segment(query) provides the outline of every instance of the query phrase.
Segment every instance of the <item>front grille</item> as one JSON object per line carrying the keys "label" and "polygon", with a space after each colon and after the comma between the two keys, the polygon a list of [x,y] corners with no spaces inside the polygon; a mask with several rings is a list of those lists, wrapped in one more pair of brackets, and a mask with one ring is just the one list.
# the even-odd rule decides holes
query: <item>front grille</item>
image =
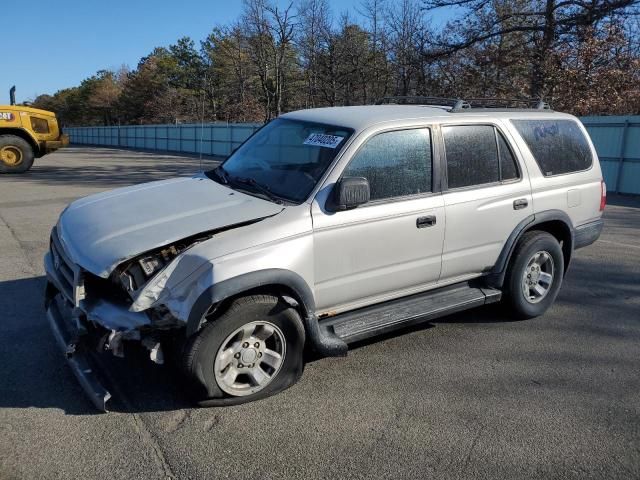
{"label": "front grille", "polygon": [[55,271],[59,280],[62,293],[74,306],[78,307],[85,296],[83,273],[82,269],[71,261],[65,252],[55,229],[52,232],[50,249]]}

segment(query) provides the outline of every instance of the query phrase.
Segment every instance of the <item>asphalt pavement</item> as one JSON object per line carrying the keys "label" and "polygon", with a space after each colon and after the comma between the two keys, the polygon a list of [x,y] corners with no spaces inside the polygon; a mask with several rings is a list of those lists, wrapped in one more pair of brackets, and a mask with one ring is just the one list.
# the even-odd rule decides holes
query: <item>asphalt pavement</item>
{"label": "asphalt pavement", "polygon": [[[0,479],[108,478],[263,479],[299,478],[312,479],[382,478],[443,479],[570,479],[640,479],[640,198],[610,196],[604,233],[598,243],[577,252],[556,303],[542,318],[515,322],[496,305],[464,312],[355,346],[346,358],[320,359],[308,363],[300,383],[283,393],[255,403],[226,408],[193,408],[171,369],[152,364],[142,355],[106,360],[116,411],[97,414],[77,383],[50,335],[43,311],[43,256],[48,248],[48,235],[63,207],[76,198],[107,189],[194,172],[201,168],[198,158],[117,149],[68,148],[37,160],[33,170],[21,176],[0,176]],[[207,158],[204,168],[214,164]]]}

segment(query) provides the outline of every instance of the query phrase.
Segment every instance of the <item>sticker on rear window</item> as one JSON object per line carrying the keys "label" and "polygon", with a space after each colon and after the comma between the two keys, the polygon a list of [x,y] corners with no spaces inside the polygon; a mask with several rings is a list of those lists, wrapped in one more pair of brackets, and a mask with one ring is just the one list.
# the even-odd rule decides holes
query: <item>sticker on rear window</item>
{"label": "sticker on rear window", "polygon": [[333,149],[337,147],[344,138],[344,137],[337,136],[317,133],[313,133],[307,137],[307,138],[303,143],[307,145],[317,146],[331,148]]}

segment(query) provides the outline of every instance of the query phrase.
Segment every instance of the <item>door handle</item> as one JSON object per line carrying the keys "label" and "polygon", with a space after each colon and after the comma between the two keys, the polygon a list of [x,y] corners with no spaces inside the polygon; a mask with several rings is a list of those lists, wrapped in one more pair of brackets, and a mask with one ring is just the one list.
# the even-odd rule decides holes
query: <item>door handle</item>
{"label": "door handle", "polygon": [[518,199],[513,201],[513,209],[516,210],[523,209],[527,207],[528,205],[528,200],[526,199]]}
{"label": "door handle", "polygon": [[436,216],[431,215],[429,216],[417,217],[416,224],[417,228],[421,228],[430,227],[436,225]]}

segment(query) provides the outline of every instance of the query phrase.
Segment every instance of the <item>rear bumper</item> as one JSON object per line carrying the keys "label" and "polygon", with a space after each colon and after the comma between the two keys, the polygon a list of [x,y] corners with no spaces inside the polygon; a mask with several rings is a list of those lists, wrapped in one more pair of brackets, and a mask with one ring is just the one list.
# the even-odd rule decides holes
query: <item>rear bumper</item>
{"label": "rear bumper", "polygon": [[585,247],[592,244],[599,238],[604,226],[603,220],[599,220],[592,222],[576,227],[574,231],[574,249]]}
{"label": "rear bumper", "polygon": [[96,408],[102,411],[107,411],[107,403],[111,397],[110,392],[102,385],[97,376],[93,362],[81,341],[82,334],[74,320],[59,304],[64,301],[59,293],[49,303],[46,314],[49,325],[58,346],[63,353],[69,366],[83,389]]}

